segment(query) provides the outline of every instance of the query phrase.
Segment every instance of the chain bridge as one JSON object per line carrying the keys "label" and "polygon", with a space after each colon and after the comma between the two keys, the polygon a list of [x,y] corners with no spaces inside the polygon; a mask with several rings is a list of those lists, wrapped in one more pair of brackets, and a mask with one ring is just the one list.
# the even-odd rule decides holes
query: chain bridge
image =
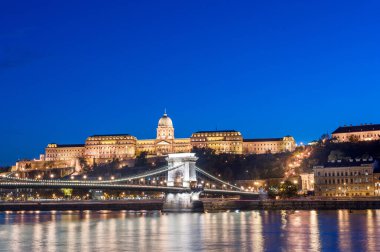
{"label": "chain bridge", "polygon": [[[199,208],[200,203],[199,198],[199,194],[226,195],[234,195],[257,198],[259,193],[245,191],[238,187],[210,174],[195,165],[197,158],[194,153],[177,153],[175,154],[169,154],[167,158],[168,165],[160,168],[135,175],[116,179],[104,180],[74,180],[52,179],[46,180],[37,179],[19,178],[11,174],[5,176],[0,179],[0,188],[8,189],[29,188],[41,189],[46,188],[62,188],[85,189],[98,189],[142,191],[153,191],[165,193],[164,202],[164,210],[169,211],[193,211]],[[135,184],[139,181],[156,177],[166,175],[166,184],[156,182],[150,185],[142,184]],[[209,179],[210,183],[201,181],[200,178]]]}

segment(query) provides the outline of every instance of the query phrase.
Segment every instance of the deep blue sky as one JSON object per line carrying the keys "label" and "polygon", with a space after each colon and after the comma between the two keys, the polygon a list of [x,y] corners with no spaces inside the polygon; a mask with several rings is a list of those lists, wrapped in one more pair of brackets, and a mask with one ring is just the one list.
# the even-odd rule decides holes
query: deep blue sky
{"label": "deep blue sky", "polygon": [[141,139],[155,137],[157,122],[165,107],[174,122],[176,137],[189,137],[195,130],[232,129],[240,130],[245,137],[278,137],[291,133],[298,142],[312,140],[342,124],[380,123],[379,96],[380,88],[380,4],[378,0],[368,1],[159,1],[50,1],[3,1],[0,5],[0,81],[1,89],[0,130],[1,134],[0,165],[10,165],[20,158],[38,157],[48,142],[67,143],[83,143],[86,137],[93,134],[116,133],[130,133]]}

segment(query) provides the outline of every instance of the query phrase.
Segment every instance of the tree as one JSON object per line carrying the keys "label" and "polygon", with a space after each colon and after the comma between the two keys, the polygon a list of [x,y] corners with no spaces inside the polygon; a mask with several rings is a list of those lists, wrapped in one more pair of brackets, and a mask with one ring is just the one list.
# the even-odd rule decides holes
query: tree
{"label": "tree", "polygon": [[140,167],[148,166],[147,165],[148,162],[147,157],[148,153],[145,151],[141,152],[136,158],[136,161],[135,166]]}
{"label": "tree", "polygon": [[280,193],[279,193],[282,198],[288,198],[297,196],[298,188],[298,186],[290,181],[286,180],[282,185],[281,183],[280,189]]}
{"label": "tree", "polygon": [[73,190],[74,189],[68,188],[62,188],[61,190],[66,198],[71,198]]}
{"label": "tree", "polygon": [[11,171],[11,167],[9,166],[3,166],[5,167],[0,167],[0,173],[5,172]]}
{"label": "tree", "polygon": [[78,158],[79,165],[84,173],[88,172],[92,169],[91,168],[88,164],[85,158],[81,157]]}
{"label": "tree", "polygon": [[279,189],[277,186],[270,186],[268,189],[268,197],[271,198],[275,198],[277,195],[278,197]]}
{"label": "tree", "polygon": [[348,141],[354,143],[359,142],[359,137],[356,135],[350,135],[348,139],[350,140]]}
{"label": "tree", "polygon": [[323,146],[331,140],[330,137],[331,136],[327,133],[323,134],[322,134],[318,142],[319,145]]}
{"label": "tree", "polygon": [[332,150],[329,155],[328,158],[328,160],[340,160],[344,159],[345,155],[345,153],[343,151],[339,150]]}
{"label": "tree", "polygon": [[326,141],[330,139],[330,135],[327,133],[323,134],[322,134],[320,138],[320,141]]}

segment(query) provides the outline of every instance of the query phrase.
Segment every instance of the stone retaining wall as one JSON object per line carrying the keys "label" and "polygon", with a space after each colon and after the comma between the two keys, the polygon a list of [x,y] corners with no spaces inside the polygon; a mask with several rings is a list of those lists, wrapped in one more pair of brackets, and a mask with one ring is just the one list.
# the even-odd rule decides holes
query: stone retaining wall
{"label": "stone retaining wall", "polygon": [[376,209],[380,209],[380,200],[350,200],[352,201],[344,200],[266,200],[262,201],[258,200],[254,201],[246,200],[212,200],[204,201],[204,205],[205,211],[237,210],[331,210],[344,209],[355,210]]}

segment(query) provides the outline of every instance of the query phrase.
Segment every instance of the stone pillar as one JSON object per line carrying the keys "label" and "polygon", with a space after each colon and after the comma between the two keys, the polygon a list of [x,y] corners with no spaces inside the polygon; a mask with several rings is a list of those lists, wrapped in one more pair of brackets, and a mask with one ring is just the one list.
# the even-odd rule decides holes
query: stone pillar
{"label": "stone pillar", "polygon": [[203,202],[199,200],[199,192],[195,193],[190,193],[187,192],[183,193],[166,193],[164,200],[163,207],[163,212],[204,212],[204,209]]}
{"label": "stone pillar", "polygon": [[177,179],[181,179],[182,183],[182,187],[190,187],[191,182],[197,182],[196,176],[195,165],[197,158],[194,153],[177,153],[175,154],[169,154],[167,159],[169,168],[178,166],[178,168],[168,171],[167,180],[167,186],[174,186]]}

